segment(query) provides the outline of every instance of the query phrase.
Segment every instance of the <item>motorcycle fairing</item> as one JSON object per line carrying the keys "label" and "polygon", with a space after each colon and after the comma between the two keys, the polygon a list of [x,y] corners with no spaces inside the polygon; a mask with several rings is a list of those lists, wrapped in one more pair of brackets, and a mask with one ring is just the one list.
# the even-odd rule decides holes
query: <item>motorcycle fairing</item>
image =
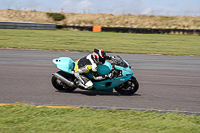
{"label": "motorcycle fairing", "polygon": [[74,74],[74,70],[73,72],[72,69],[74,66],[73,67],[74,62],[71,58],[67,57],[58,57],[60,58],[53,59],[53,63],[57,66],[57,68],[65,72],[72,74]]}
{"label": "motorcycle fairing", "polygon": [[93,82],[93,86],[95,89],[96,90],[103,91],[103,90],[105,91],[106,90],[110,92],[113,91],[113,88],[121,84],[122,84],[130,79],[133,74],[132,70],[128,67],[129,68],[125,68],[116,66],[114,67],[119,70],[123,70],[122,73],[122,77],[119,77],[105,80],[99,81],[95,81]]}
{"label": "motorcycle fairing", "polygon": [[98,65],[97,70],[98,75],[102,75],[109,74],[110,73],[112,69],[112,65],[107,61],[104,61],[106,62],[102,65]]}
{"label": "motorcycle fairing", "polygon": [[132,77],[133,73],[132,69],[128,67],[126,68],[120,66],[116,66],[115,64],[115,68],[119,70],[122,70],[122,73],[123,77],[128,77],[126,76],[131,75]]}

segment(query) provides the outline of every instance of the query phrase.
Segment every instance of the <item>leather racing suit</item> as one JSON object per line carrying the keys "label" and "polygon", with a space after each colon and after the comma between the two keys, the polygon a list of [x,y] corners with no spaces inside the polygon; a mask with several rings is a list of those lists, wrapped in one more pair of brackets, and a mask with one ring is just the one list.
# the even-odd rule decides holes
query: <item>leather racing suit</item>
{"label": "leather racing suit", "polygon": [[93,54],[89,54],[89,55],[84,57],[80,59],[75,62],[74,74],[75,76],[79,81],[78,80],[78,85],[79,85],[85,88],[86,89],[91,89],[93,87],[93,83],[88,78],[83,75],[85,73],[92,72],[92,73],[94,80],[101,80],[106,78],[106,75],[100,76],[97,75],[97,64],[96,64],[94,59],[92,55]]}

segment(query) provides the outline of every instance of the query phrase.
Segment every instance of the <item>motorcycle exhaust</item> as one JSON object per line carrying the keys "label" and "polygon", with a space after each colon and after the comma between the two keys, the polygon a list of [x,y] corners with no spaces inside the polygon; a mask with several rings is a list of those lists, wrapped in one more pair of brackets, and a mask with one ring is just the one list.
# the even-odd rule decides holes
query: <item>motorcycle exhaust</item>
{"label": "motorcycle exhaust", "polygon": [[52,75],[53,75],[62,82],[67,85],[71,87],[74,86],[74,83],[70,81],[61,75],[57,73],[53,73]]}

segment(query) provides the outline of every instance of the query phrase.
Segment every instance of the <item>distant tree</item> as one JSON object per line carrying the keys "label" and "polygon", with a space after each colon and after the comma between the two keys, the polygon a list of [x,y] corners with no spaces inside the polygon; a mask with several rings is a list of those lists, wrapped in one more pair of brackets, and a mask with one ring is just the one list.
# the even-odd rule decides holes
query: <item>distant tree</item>
{"label": "distant tree", "polygon": [[64,15],[60,13],[46,13],[48,17],[52,17],[54,21],[61,21],[65,19],[65,15]]}

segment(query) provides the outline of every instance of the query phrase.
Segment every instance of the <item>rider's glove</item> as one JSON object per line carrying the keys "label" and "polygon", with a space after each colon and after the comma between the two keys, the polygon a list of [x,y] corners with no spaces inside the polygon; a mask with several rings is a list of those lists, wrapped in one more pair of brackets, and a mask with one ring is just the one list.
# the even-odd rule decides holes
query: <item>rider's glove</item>
{"label": "rider's glove", "polygon": [[112,73],[110,73],[104,76],[107,78],[111,78],[115,75]]}
{"label": "rider's glove", "polygon": [[110,56],[113,58],[111,59],[116,59],[116,57],[114,56]]}

